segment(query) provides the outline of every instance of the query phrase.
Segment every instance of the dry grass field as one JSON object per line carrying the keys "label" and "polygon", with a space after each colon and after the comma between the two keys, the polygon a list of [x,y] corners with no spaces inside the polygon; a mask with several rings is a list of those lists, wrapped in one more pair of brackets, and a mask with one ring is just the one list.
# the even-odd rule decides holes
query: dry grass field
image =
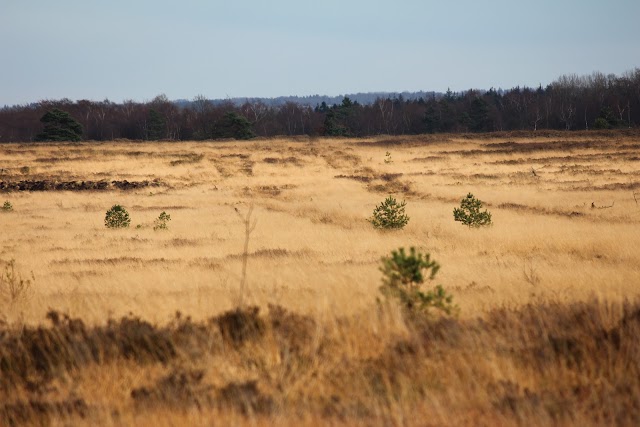
{"label": "dry grass field", "polygon": [[[640,189],[640,136],[632,133],[549,133],[481,136],[451,135],[362,139],[279,139],[244,142],[25,144],[0,145],[0,205],[8,200],[14,209],[0,212],[0,356],[0,425],[302,425],[541,425],[604,424],[637,425],[640,421]],[[412,246],[429,253],[443,266],[433,283],[444,286],[460,309],[456,317],[433,316],[416,323],[407,321],[394,305],[379,305],[380,259],[396,248]],[[407,202],[408,226],[396,231],[376,231],[366,219],[388,194]],[[453,209],[469,191],[483,201],[494,217],[492,226],[473,230],[453,221]],[[249,239],[245,302],[258,310],[232,311],[239,300],[245,230],[241,217],[252,207],[256,226]],[[105,212],[116,203],[127,208],[132,226],[121,230],[104,228]],[[10,260],[26,288],[11,296],[7,276]],[[153,230],[154,219],[164,211],[172,216],[167,230]]]}

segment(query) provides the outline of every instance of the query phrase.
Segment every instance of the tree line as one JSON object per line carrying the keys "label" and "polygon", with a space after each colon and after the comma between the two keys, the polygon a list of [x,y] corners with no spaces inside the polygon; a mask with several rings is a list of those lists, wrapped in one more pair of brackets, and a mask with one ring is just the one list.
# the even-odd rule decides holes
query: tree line
{"label": "tree line", "polygon": [[42,140],[199,140],[304,135],[315,135],[360,137],[383,134],[400,135],[446,132],[477,132],[527,130],[579,130],[638,127],[640,123],[640,67],[619,76],[613,74],[607,75],[596,72],[586,76],[564,75],[545,87],[516,87],[509,90],[468,90],[408,99],[401,95],[387,98],[379,97],[370,103],[362,104],[345,97],[340,103],[329,105],[325,102],[313,106],[289,101],[281,105],[269,105],[259,100],[248,101],[241,105],[230,102],[216,103],[199,95],[189,103],[177,104],[161,94],[149,102],[73,101],[67,99],[42,101],[32,104],[0,108],[0,142],[22,142]]}

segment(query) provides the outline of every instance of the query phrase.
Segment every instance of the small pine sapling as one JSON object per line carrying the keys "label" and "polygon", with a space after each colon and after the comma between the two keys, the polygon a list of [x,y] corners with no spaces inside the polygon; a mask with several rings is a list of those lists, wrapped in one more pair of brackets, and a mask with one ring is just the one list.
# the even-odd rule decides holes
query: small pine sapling
{"label": "small pine sapling", "polygon": [[483,212],[479,211],[482,207],[482,202],[474,197],[472,193],[468,193],[468,195],[461,200],[460,208],[454,208],[453,215],[454,213],[454,220],[462,223],[470,228],[472,227],[476,228],[491,225],[492,223],[491,214],[486,210]]}
{"label": "small pine sapling", "polygon": [[391,256],[382,258],[382,265],[380,269],[383,274],[383,284],[380,288],[381,293],[387,297],[397,299],[406,310],[412,314],[421,313],[426,314],[432,307],[448,314],[454,314],[458,308],[452,303],[453,297],[447,293],[442,286],[438,285],[431,290],[423,292],[421,286],[424,282],[425,276],[430,280],[434,279],[440,268],[439,264],[430,258],[430,254],[422,254],[411,247],[408,254],[402,247],[396,251],[392,251]]}
{"label": "small pine sapling", "polygon": [[171,219],[170,215],[163,211],[159,216],[154,222],[154,228],[153,226],[154,231],[157,230],[165,230],[169,229],[167,224]]}
{"label": "small pine sapling", "polygon": [[373,216],[368,220],[375,228],[388,229],[401,229],[408,223],[409,218],[405,213],[406,202],[404,201],[398,203],[394,197],[390,196],[373,210]]}
{"label": "small pine sapling", "polygon": [[130,218],[128,213],[126,209],[119,205],[114,205],[106,212],[105,219],[105,227],[110,228],[125,228],[129,227],[130,223]]}

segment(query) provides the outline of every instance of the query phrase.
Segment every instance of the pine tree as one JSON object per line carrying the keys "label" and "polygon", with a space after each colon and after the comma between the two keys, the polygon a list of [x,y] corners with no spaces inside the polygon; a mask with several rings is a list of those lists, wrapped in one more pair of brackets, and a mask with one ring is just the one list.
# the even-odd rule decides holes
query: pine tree
{"label": "pine tree", "polygon": [[252,129],[251,123],[243,116],[234,112],[227,112],[222,118],[215,123],[213,133],[213,138],[232,138],[240,140],[246,140],[254,138],[256,136]]}
{"label": "pine tree", "polygon": [[67,112],[55,108],[46,112],[40,120],[44,124],[44,128],[42,132],[36,136],[36,141],[71,141],[76,142],[82,140],[82,134],[83,130],[81,125]]}
{"label": "pine tree", "polygon": [[353,114],[353,110],[358,107],[358,103],[353,103],[348,97],[344,97],[340,106],[335,105],[329,109],[326,113],[324,124],[324,134],[328,136],[351,136],[352,134],[349,124],[350,119]]}
{"label": "pine tree", "polygon": [[483,202],[475,198],[471,192],[466,197],[461,200],[460,208],[454,208],[453,215],[454,213],[454,220],[462,223],[470,228],[472,227],[477,228],[483,226],[487,226],[492,224],[491,214],[486,209],[483,213],[479,210],[483,207]]}
{"label": "pine tree", "polygon": [[166,121],[164,117],[159,112],[152,108],[149,112],[149,116],[147,132],[147,139],[152,140],[158,140],[162,139],[166,137]]}
{"label": "pine tree", "polygon": [[489,126],[489,122],[488,107],[487,102],[483,98],[477,97],[472,102],[470,111],[469,116],[470,121],[469,125],[471,130],[475,132],[480,132],[487,131]]}
{"label": "pine tree", "polygon": [[427,133],[432,133],[439,132],[441,128],[441,123],[440,116],[439,112],[435,109],[433,105],[429,105],[425,113],[424,119],[423,119]]}
{"label": "pine tree", "polygon": [[375,208],[372,216],[369,220],[375,228],[388,229],[401,229],[408,223],[409,218],[405,213],[406,201],[398,202],[391,195]]}

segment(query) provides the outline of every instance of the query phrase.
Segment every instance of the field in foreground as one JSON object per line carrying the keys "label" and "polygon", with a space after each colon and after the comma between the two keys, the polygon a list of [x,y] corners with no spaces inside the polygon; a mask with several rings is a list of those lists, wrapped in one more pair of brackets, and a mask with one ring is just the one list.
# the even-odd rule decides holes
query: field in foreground
{"label": "field in foreground", "polygon": [[[4,423],[57,423],[170,425],[219,423],[470,424],[637,424],[640,416],[640,305],[637,301],[640,272],[640,136],[584,133],[531,138],[500,137],[477,139],[447,136],[358,140],[267,140],[254,142],[3,145],[0,151],[0,202],[9,201],[14,210],[0,212],[0,268],[15,258],[15,271],[31,284],[14,299],[5,291],[0,297],[0,419]],[[396,248],[412,246],[430,254],[443,266],[435,281],[454,295],[460,315],[408,323],[393,306],[379,306],[380,258]],[[376,205],[390,194],[407,201],[408,226],[400,231],[378,232],[367,221]],[[452,210],[469,191],[482,200],[493,215],[494,227],[470,230],[453,221]],[[256,227],[249,242],[247,302],[260,310],[231,311],[238,299],[245,228],[235,210],[245,215],[252,204]],[[116,203],[127,207],[133,223],[127,230],[107,230],[103,224],[105,211]],[[168,230],[153,231],[153,222],[163,210],[172,216]]]}

